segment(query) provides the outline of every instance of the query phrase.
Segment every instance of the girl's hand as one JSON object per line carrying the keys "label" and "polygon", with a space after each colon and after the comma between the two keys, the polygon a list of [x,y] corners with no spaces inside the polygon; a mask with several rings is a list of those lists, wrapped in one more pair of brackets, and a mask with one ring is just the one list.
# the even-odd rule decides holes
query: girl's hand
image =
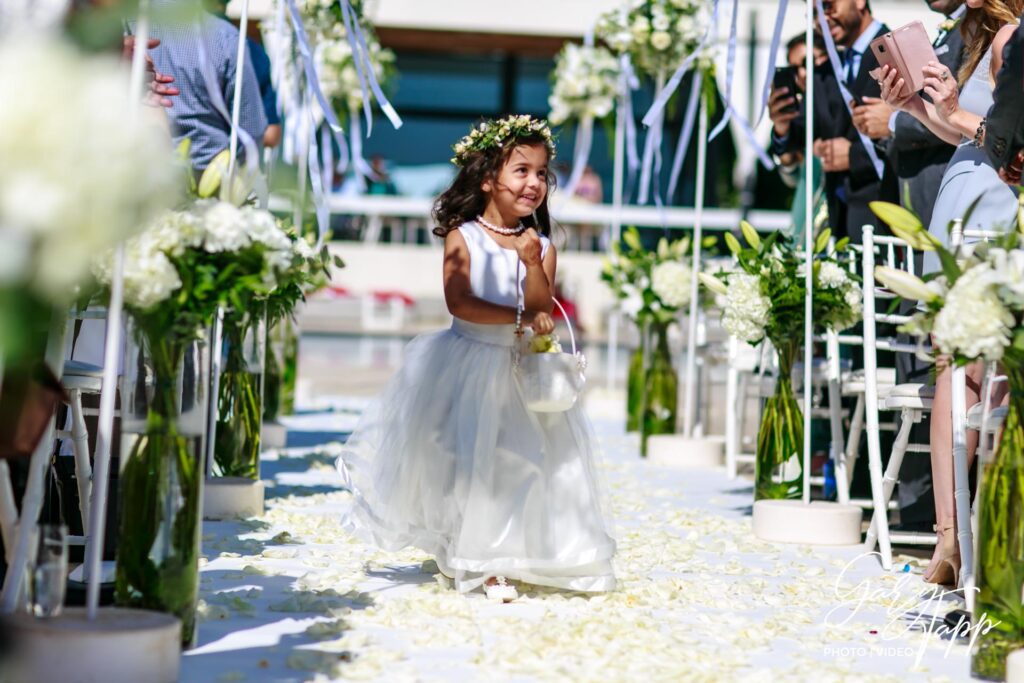
{"label": "girl's hand", "polygon": [[514,247],[520,260],[527,266],[537,266],[542,264],[542,246],[539,236],[534,228],[529,228],[514,239]]}
{"label": "girl's hand", "polygon": [[550,334],[554,331],[555,327],[554,321],[550,315],[544,312],[538,312],[529,314],[531,327],[535,334],[542,335]]}
{"label": "girl's hand", "polygon": [[949,123],[951,117],[959,110],[958,93],[958,85],[956,79],[947,67],[932,60],[923,70],[926,77],[924,81],[924,92],[928,94],[932,101],[937,114],[944,122]]}
{"label": "girl's hand", "polygon": [[881,91],[881,99],[893,109],[905,111],[910,111],[912,100],[918,97],[916,93],[905,94],[905,80],[900,77],[898,71],[886,65],[881,68],[880,73],[873,70],[872,74],[878,73],[879,77],[877,78]]}

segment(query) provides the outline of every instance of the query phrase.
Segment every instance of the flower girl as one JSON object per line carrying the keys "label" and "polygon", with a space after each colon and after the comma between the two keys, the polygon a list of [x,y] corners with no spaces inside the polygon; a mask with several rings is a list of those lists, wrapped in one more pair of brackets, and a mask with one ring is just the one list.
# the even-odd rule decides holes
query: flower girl
{"label": "flower girl", "polygon": [[555,150],[547,124],[525,115],[485,122],[454,146],[458,176],[434,204],[435,234],[444,238],[443,282],[446,304],[454,319],[450,329],[418,337],[407,346],[403,367],[367,409],[338,459],[338,467],[355,500],[345,525],[387,551],[414,546],[433,554],[441,572],[463,593],[481,586],[489,598],[509,602],[518,596],[512,580],[576,591],[609,591],[616,585],[611,562],[616,544],[606,531],[594,459],[595,439],[579,402],[566,412],[542,413],[528,411],[512,366],[517,322],[540,334],[551,334],[556,252],[551,244],[547,194],[554,180],[548,167]]}

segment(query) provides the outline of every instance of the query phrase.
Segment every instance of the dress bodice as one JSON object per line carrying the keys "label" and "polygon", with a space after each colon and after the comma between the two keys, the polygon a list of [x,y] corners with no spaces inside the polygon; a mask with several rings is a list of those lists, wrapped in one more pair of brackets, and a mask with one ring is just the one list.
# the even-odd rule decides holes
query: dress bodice
{"label": "dress bodice", "polygon": [[[487,301],[501,305],[516,306],[517,290],[521,294],[526,275],[526,267],[520,267],[518,282],[516,276],[519,259],[516,250],[501,247],[485,229],[473,220],[462,225],[459,229],[465,240],[470,254],[470,280],[473,294]],[[546,255],[551,241],[541,234],[542,257]]]}
{"label": "dress bodice", "polygon": [[994,101],[994,87],[991,77],[992,46],[990,46],[977,65],[959,94],[958,100],[960,108],[979,116],[985,116]]}

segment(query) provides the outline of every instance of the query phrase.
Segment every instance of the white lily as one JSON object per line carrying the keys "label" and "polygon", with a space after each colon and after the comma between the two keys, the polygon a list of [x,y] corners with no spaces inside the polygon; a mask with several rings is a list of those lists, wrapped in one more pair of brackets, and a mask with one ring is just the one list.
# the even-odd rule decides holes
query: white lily
{"label": "white lily", "polygon": [[928,287],[924,281],[911,274],[899,269],[886,266],[875,266],[875,276],[881,283],[904,299],[930,302],[938,299],[938,295]]}

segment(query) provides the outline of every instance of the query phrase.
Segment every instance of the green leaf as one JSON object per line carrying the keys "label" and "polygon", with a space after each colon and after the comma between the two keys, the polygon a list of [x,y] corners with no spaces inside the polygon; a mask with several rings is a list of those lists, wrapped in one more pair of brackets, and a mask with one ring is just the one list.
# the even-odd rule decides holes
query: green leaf
{"label": "green leaf", "polygon": [[333,258],[334,267],[339,268],[345,268],[345,262],[338,256],[336,254]]}
{"label": "green leaf", "polygon": [[942,270],[948,281],[950,288],[961,275],[961,270],[954,255],[950,252],[944,249],[940,249],[936,251],[940,259]]}

